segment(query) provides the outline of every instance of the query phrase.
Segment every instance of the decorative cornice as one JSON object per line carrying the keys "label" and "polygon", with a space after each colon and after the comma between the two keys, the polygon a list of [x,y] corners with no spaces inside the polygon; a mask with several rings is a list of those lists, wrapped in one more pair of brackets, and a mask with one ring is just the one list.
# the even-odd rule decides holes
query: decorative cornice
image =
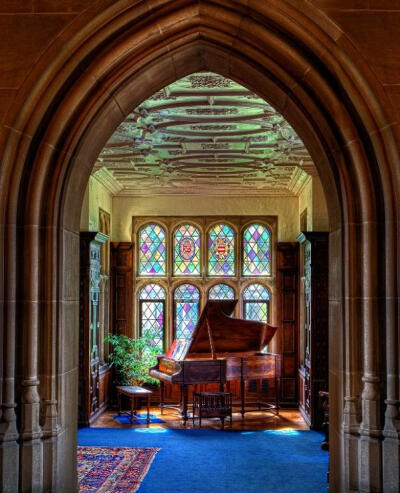
{"label": "decorative cornice", "polygon": [[108,190],[113,196],[118,195],[124,188],[122,184],[114,178],[113,173],[104,166],[93,173],[92,176]]}
{"label": "decorative cornice", "polygon": [[310,181],[313,178],[302,169],[297,166],[294,171],[290,181],[288,185],[288,189],[295,195],[299,196]]}
{"label": "decorative cornice", "polygon": [[219,189],[214,191],[209,189],[200,189],[199,187],[187,188],[179,192],[172,189],[156,189],[148,188],[143,190],[137,189],[123,189],[118,195],[118,197],[145,197],[168,196],[187,196],[185,195],[194,196],[230,196],[251,197],[255,196],[268,198],[269,197],[297,197],[298,195],[287,189],[267,189],[260,190],[256,189],[252,190],[246,189],[247,190]]}

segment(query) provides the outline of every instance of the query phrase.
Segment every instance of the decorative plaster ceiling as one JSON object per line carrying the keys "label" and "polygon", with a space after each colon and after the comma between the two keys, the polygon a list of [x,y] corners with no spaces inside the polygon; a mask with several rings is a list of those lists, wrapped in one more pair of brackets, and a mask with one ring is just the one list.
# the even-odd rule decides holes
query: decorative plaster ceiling
{"label": "decorative plaster ceiling", "polygon": [[98,158],[93,173],[112,193],[120,195],[193,194],[297,195],[314,172],[314,165],[304,145],[288,122],[267,103],[251,91],[231,80],[217,74],[201,72],[190,75],[179,80],[161,90],[137,107],[115,131]]}

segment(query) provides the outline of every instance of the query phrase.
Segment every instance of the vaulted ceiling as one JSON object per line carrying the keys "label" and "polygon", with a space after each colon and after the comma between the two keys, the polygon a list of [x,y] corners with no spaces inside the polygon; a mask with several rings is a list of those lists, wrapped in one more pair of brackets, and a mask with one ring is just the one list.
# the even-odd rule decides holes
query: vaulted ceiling
{"label": "vaulted ceiling", "polygon": [[116,129],[98,158],[93,173],[109,190],[118,195],[178,194],[190,193],[219,194],[298,195],[311,174],[315,171],[313,163],[304,145],[288,122],[266,102],[255,94],[237,83],[220,75],[202,72],[187,76],[162,89],[140,105]]}

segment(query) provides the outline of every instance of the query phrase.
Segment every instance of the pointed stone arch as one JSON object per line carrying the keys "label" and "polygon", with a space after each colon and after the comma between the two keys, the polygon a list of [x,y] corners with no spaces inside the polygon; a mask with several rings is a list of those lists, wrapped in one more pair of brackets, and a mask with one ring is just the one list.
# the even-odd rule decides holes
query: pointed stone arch
{"label": "pointed stone arch", "polygon": [[[77,347],[78,279],[77,260],[80,206],[92,165],[110,134],[132,109],[156,91],[183,76],[202,70],[214,71],[252,89],[282,113],[305,143],[318,169],[327,197],[331,226],[330,249],[330,344],[331,434],[331,491],[383,491],[383,475],[395,485],[400,476],[398,460],[395,466],[395,452],[399,447],[395,423],[399,398],[397,335],[398,270],[397,247],[400,185],[398,153],[393,133],[397,124],[384,109],[388,107],[382,90],[343,33],[307,2],[300,0],[293,5],[281,1],[223,0],[205,1],[183,0],[102,0],[79,16],[44,53],[27,80],[6,117],[2,135],[3,144],[0,207],[3,229],[2,242],[4,353],[2,458],[7,455],[10,465],[3,481],[9,481],[10,489],[72,491],[74,487],[75,427]],[[386,421],[380,414],[382,401],[386,399]],[[381,355],[373,349],[380,343]]]}

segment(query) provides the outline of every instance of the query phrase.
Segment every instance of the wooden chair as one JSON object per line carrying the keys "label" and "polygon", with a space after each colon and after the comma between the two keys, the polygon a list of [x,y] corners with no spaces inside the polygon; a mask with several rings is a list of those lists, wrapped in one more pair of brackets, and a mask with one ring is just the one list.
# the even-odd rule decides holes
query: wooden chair
{"label": "wooden chair", "polygon": [[221,428],[224,429],[224,421],[226,417],[230,417],[230,424],[232,427],[232,393],[224,392],[193,392],[193,413],[192,417],[194,426],[195,417],[197,413],[199,420],[199,426],[201,427],[202,418],[221,418]]}

